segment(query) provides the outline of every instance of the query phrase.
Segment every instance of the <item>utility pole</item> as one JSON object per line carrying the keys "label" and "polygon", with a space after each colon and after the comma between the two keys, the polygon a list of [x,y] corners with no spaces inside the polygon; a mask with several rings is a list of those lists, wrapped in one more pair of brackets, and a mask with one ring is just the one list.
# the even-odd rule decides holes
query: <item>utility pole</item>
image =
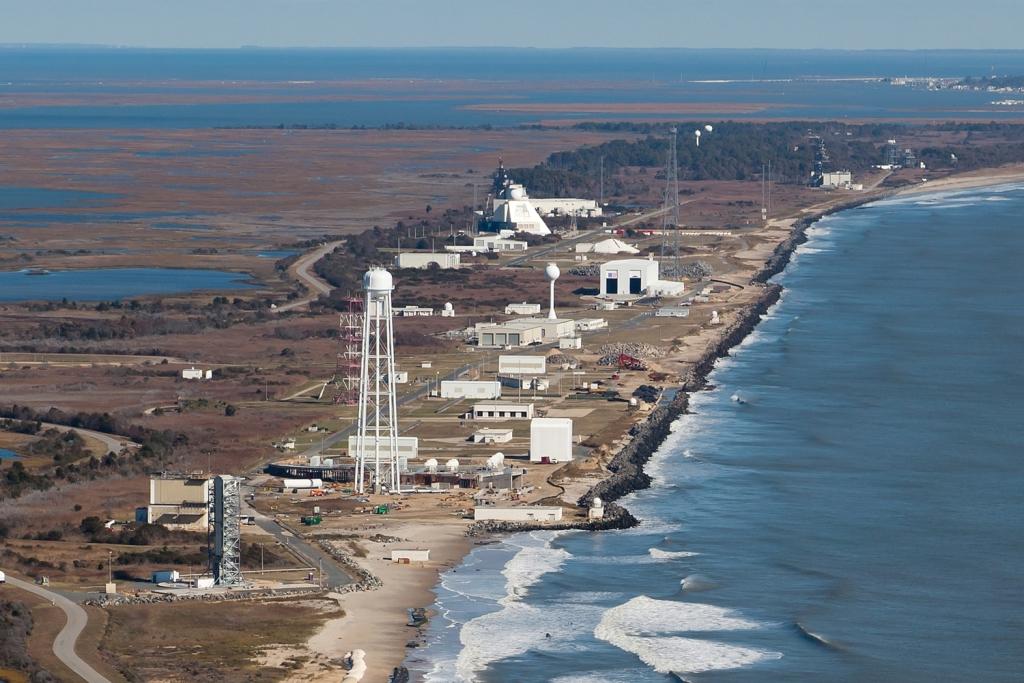
{"label": "utility pole", "polygon": [[669,229],[678,229],[679,220],[678,201],[678,171],[677,148],[677,128],[673,126],[671,130],[670,146],[666,168],[666,183],[664,199],[664,207],[661,252],[660,256],[663,261],[666,257],[668,250],[668,235]]}

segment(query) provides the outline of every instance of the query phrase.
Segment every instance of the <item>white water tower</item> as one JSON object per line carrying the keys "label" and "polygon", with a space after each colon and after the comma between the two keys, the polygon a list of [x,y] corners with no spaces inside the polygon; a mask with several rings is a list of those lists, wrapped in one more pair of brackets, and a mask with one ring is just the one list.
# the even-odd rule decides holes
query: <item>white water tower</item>
{"label": "white water tower", "polygon": [[552,320],[557,320],[554,303],[555,297],[554,290],[555,282],[560,276],[560,270],[556,263],[549,263],[545,269],[545,275],[549,282],[549,311],[548,318]]}
{"label": "white water tower", "polygon": [[398,460],[398,436],[397,403],[394,383],[395,361],[392,304],[393,278],[387,270],[382,268],[372,268],[364,274],[365,300],[358,407],[356,467],[356,491],[364,494],[367,478],[371,481],[371,490],[376,493],[389,492],[400,492],[400,466]]}

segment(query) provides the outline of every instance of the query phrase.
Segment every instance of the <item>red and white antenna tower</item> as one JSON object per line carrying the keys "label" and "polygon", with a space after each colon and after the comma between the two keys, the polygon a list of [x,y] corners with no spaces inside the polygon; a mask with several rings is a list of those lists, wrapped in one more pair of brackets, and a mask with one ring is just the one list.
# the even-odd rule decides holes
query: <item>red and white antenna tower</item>
{"label": "red and white antenna tower", "polygon": [[362,348],[363,302],[361,298],[349,298],[344,300],[346,308],[340,316],[339,325],[339,348],[334,379],[338,390],[334,397],[334,403],[344,405],[355,405],[359,399],[360,357]]}

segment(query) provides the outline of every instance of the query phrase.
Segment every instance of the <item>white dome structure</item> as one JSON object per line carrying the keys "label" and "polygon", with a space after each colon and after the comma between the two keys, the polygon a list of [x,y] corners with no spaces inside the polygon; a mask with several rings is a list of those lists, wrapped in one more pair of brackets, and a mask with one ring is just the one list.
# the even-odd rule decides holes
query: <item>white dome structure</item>
{"label": "white dome structure", "polygon": [[454,459],[449,459],[446,463],[446,467],[449,472],[458,472],[458,470],[460,465],[459,460],[452,458]]}
{"label": "white dome structure", "polygon": [[591,506],[593,508],[599,508],[603,507],[603,502],[601,498],[596,496],[592,499]]}
{"label": "white dome structure", "polygon": [[380,268],[372,268],[364,274],[363,283],[364,289],[371,294],[379,294],[390,293],[394,288],[392,275],[386,269]]}
{"label": "white dome structure", "polygon": [[489,457],[486,463],[486,467],[491,470],[498,470],[503,468],[504,464],[504,457],[503,453],[499,452]]}
{"label": "white dome structure", "polygon": [[424,464],[425,467],[428,472],[436,472],[438,468],[439,464],[437,459],[433,458],[427,460]]}

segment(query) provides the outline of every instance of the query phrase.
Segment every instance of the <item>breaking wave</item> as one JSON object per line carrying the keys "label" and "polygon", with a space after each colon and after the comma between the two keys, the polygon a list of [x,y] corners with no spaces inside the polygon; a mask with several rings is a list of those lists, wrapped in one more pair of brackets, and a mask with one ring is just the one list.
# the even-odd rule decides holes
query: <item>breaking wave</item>
{"label": "breaking wave", "polygon": [[635,655],[658,673],[696,673],[741,667],[782,657],[781,653],[712,641],[701,638],[672,635],[680,633],[749,630],[761,628],[763,624],[738,615],[734,611],[707,604],[657,600],[643,595],[605,612],[594,632],[595,637]]}

